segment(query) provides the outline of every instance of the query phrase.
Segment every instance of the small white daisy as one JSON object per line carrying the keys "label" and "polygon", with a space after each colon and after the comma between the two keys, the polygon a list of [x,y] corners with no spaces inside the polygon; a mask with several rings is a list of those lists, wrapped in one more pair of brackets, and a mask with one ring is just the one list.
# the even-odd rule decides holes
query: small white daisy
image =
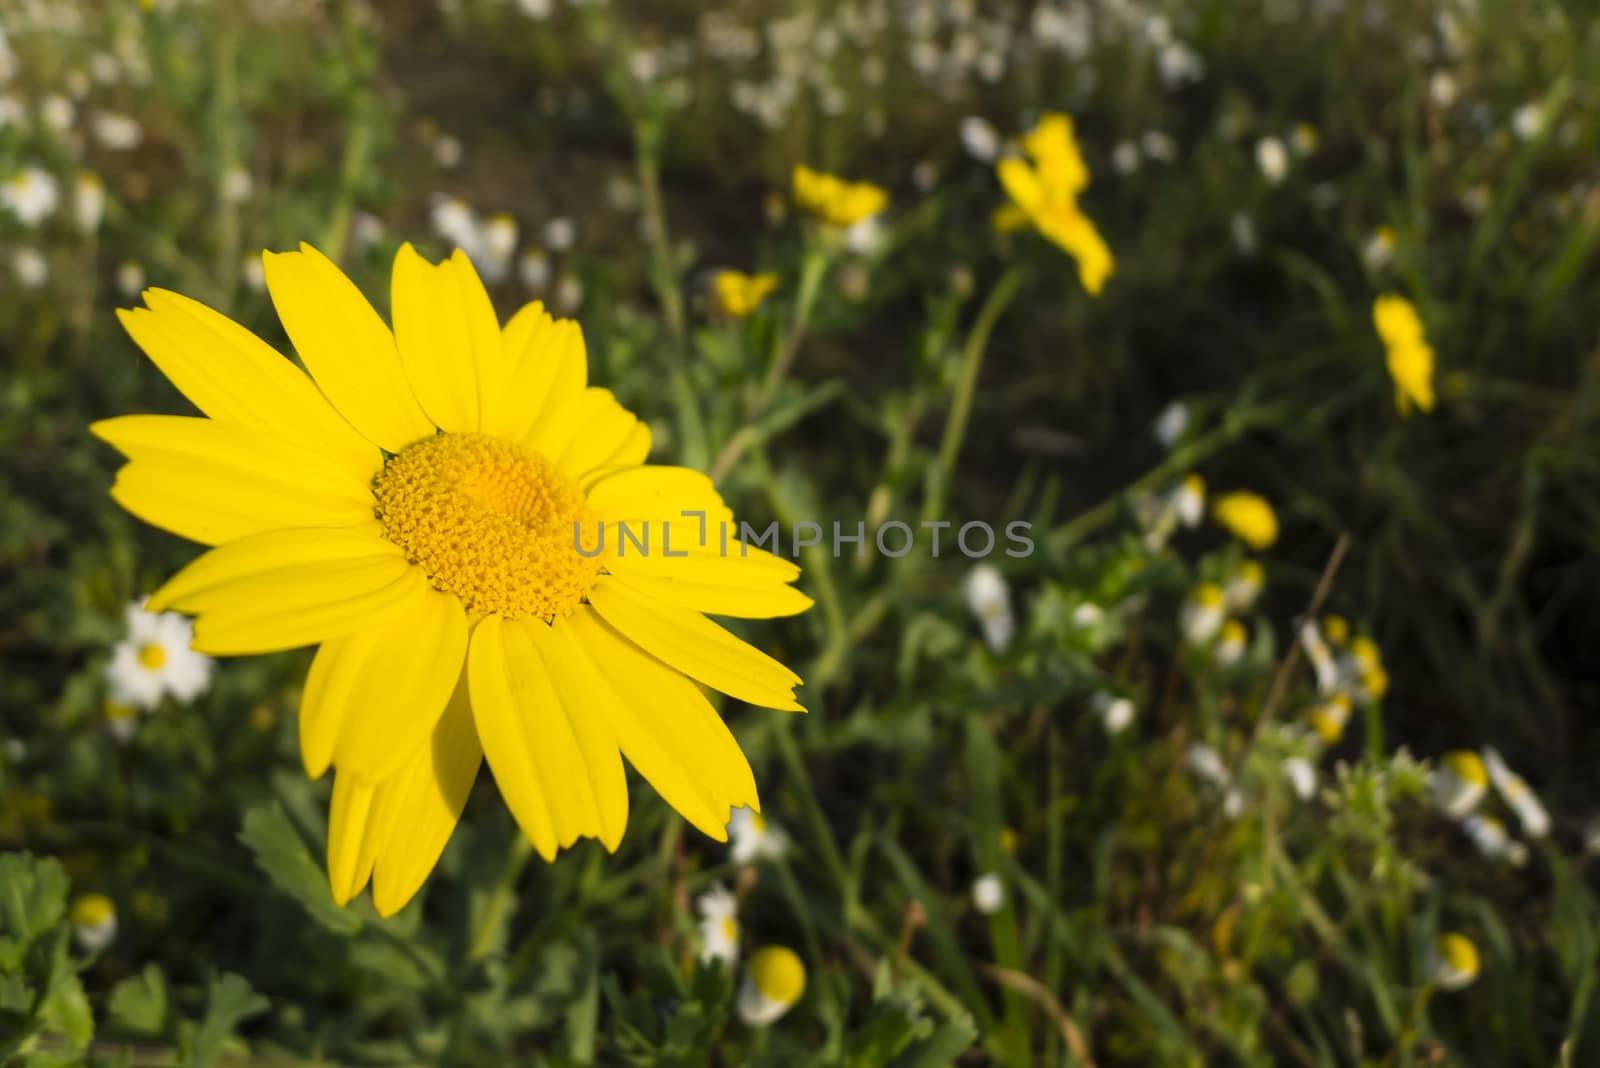
{"label": "small white daisy", "polygon": [[90,122],[91,133],[101,146],[111,151],[124,151],[134,149],[142,142],[143,130],[137,120],[119,113],[107,111],[99,111],[92,116]]}
{"label": "small white daisy", "polygon": [[115,701],[107,701],[104,709],[106,730],[119,745],[126,745],[131,741],[137,731],[140,717],[140,710],[133,705]]}
{"label": "small white daisy", "polygon": [[1540,102],[1530,102],[1517,109],[1512,118],[1512,129],[1518,138],[1525,141],[1534,139],[1543,129],[1545,122],[1544,108]]}
{"label": "small white daisy", "polygon": [[114,279],[118,292],[123,296],[130,299],[134,298],[143,290],[146,278],[144,270],[140,264],[134,261],[123,261],[116,270]]}
{"label": "small white daisy", "polygon": [[1090,702],[1093,710],[1100,720],[1107,734],[1114,736],[1119,734],[1131,725],[1136,716],[1136,707],[1130,699],[1104,692],[1095,695]]}
{"label": "small white daisy", "polygon": [[1310,761],[1303,757],[1293,757],[1286,760],[1283,765],[1283,771],[1300,801],[1307,801],[1313,796],[1316,786],[1316,771]]}
{"label": "small white daisy", "polygon": [[582,305],[584,293],[582,282],[576,275],[564,274],[557,279],[555,289],[555,303],[559,311],[569,316],[575,314]]}
{"label": "small white daisy", "polygon": [[26,227],[33,228],[54,213],[60,202],[59,184],[51,174],[38,167],[29,166],[11,177],[0,188],[0,203]]}
{"label": "small white daisy", "polygon": [[1193,529],[1203,520],[1205,507],[1205,484],[1203,478],[1197,474],[1189,474],[1173,492],[1169,502],[1179,521],[1187,528]]}
{"label": "small white daisy", "polygon": [[1224,586],[1224,599],[1230,611],[1243,612],[1252,606],[1264,585],[1264,570],[1259,562],[1248,558],[1239,562],[1228,576]]}
{"label": "small white daisy", "polygon": [[973,114],[962,119],[959,128],[961,142],[967,153],[977,161],[991,164],[998,157],[1001,141],[1000,134],[989,120]]}
{"label": "small white daisy", "polygon": [[1485,794],[1489,783],[1488,774],[1483,762],[1476,753],[1469,750],[1456,750],[1444,754],[1429,776],[1429,786],[1436,805],[1452,819],[1462,820],[1475,809]]}
{"label": "small white daisy", "polygon": [[1184,603],[1180,615],[1180,626],[1185,640],[1190,644],[1201,645],[1209,643],[1221,630],[1225,617],[1225,609],[1222,589],[1214,583],[1202,583],[1193,589]]}
{"label": "small white daisy", "polygon": [[1246,650],[1248,634],[1244,624],[1237,620],[1229,619],[1222,625],[1214,654],[1218,666],[1225,668],[1232,668],[1241,661]]}
{"label": "small white daisy", "polygon": [[1282,182],[1287,175],[1289,163],[1289,154],[1282,141],[1276,137],[1267,137],[1259,140],[1255,147],[1255,158],[1260,171],[1270,184],[1276,185]]}
{"label": "small white daisy", "polygon": [[1391,226],[1383,225],[1374,229],[1363,247],[1362,257],[1369,269],[1378,270],[1385,268],[1392,262],[1397,243],[1395,231]]}
{"label": "small white daisy", "polygon": [[986,642],[993,652],[1002,653],[1009,645],[1015,633],[1015,619],[1012,611],[1009,588],[999,570],[990,564],[979,564],[968,576],[965,587],[969,608],[981,624]]}
{"label": "small white daisy", "polygon": [[85,951],[93,953],[102,951],[110,945],[117,933],[117,918],[113,902],[103,894],[87,894],[76,899],[70,909],[69,918],[76,941]]}
{"label": "small white daisy", "polygon": [[1005,891],[1003,881],[997,872],[987,872],[978,876],[972,884],[971,893],[974,906],[979,913],[985,915],[992,915],[999,912],[1005,902]]}
{"label": "small white daisy", "polygon": [[12,270],[19,284],[25,289],[33,290],[41,288],[49,279],[49,263],[38,249],[25,245],[15,251],[12,258]]}
{"label": "small white daisy", "polygon": [[716,883],[696,899],[701,943],[699,958],[703,963],[718,959],[731,968],[738,960],[740,930],[737,919],[737,899],[720,883]]}
{"label": "small white daisy", "polygon": [[1480,966],[1478,950],[1470,940],[1458,933],[1447,933],[1438,937],[1429,955],[1428,970],[1432,981],[1444,990],[1451,991],[1463,988],[1471,984],[1478,975]]}
{"label": "small white daisy", "polygon": [[240,166],[235,166],[224,175],[220,187],[221,194],[224,201],[231,204],[241,204],[249,200],[254,192],[254,181],[249,171]]}
{"label": "small white daisy", "polygon": [[737,1010],[742,1020],[749,1026],[768,1026],[783,1016],[803,995],[806,984],[806,969],[798,955],[786,947],[769,945],[755,952],[749,961],[737,1000]]}
{"label": "small white daisy", "polygon": [[479,265],[484,281],[490,284],[496,284],[504,280],[509,273],[518,238],[518,227],[514,218],[508,214],[502,213],[492,217],[483,224],[481,231],[481,259]]}
{"label": "small white daisy", "polygon": [[1170,450],[1181,440],[1190,424],[1190,412],[1188,406],[1180,401],[1173,401],[1164,408],[1154,423],[1154,435],[1163,448]]}
{"label": "small white daisy", "polygon": [[577,235],[576,223],[568,217],[557,217],[546,222],[542,230],[542,244],[554,252],[568,251],[575,244]]}
{"label": "small white daisy", "polygon": [[1204,743],[1194,743],[1187,750],[1184,757],[1185,763],[1195,776],[1205,782],[1218,787],[1226,786],[1231,780],[1231,776],[1220,755],[1213,747]]}
{"label": "small white daisy", "polygon": [[531,292],[536,294],[544,292],[550,284],[552,271],[549,259],[546,253],[540,249],[529,249],[524,252],[518,262],[518,276],[523,285]]}
{"label": "small white daisy", "polygon": [[74,183],[74,218],[79,229],[86,234],[91,234],[98,230],[104,214],[105,196],[104,186],[99,176],[91,172],[84,171],[77,176]]}
{"label": "small white daisy", "polygon": [[786,855],[789,845],[789,838],[782,829],[772,825],[759,813],[747,807],[732,810],[727,830],[729,835],[731,860],[740,865],[747,865],[758,859],[778,859]]}
{"label": "small white daisy", "polygon": [[1112,165],[1117,174],[1124,176],[1130,176],[1138,171],[1141,161],[1141,155],[1138,145],[1132,141],[1122,141],[1115,146],[1112,152]]}
{"label": "small white daisy", "polygon": [[214,660],[190,649],[193,632],[191,621],[178,613],[147,613],[142,601],[129,605],[125,612],[128,636],[115,646],[106,673],[113,701],[145,710],[154,709],[166,693],[187,704],[209,688]]}
{"label": "small white daisy", "polygon": [[1493,747],[1484,749],[1483,758],[1490,780],[1507,804],[1513,809],[1527,834],[1536,838],[1543,837],[1549,833],[1550,819],[1547,811],[1524,779],[1510,768]]}
{"label": "small white daisy", "polygon": [[1163,131],[1151,130],[1142,135],[1140,142],[1144,155],[1151,159],[1159,162],[1168,163],[1176,159],[1177,153],[1177,145],[1174,139]]}
{"label": "small white daisy", "polygon": [[1301,628],[1299,636],[1303,650],[1311,664],[1317,680],[1319,693],[1327,694],[1338,690],[1341,684],[1342,674],[1338,662],[1315,621],[1307,620]]}
{"label": "small white daisy", "polygon": [[1528,851],[1524,844],[1513,839],[1501,821],[1489,816],[1472,814],[1462,821],[1462,827],[1485,857],[1495,860],[1503,860],[1516,867],[1524,866],[1528,858]]}

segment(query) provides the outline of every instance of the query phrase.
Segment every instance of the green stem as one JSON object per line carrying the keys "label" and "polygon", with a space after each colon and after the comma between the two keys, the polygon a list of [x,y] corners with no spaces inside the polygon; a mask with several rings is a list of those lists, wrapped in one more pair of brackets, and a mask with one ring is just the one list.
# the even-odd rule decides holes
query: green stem
{"label": "green stem", "polygon": [[503,870],[492,891],[480,921],[470,940],[467,957],[468,961],[476,961],[489,953],[499,933],[516,884],[532,855],[532,846],[527,836],[518,829],[513,832],[513,838]]}
{"label": "green stem", "polygon": [[853,911],[850,907],[856,899],[852,880],[818,799],[807,768],[792,734],[793,718],[785,718],[774,723],[771,731],[778,755],[800,795],[803,807],[825,868],[837,885],[847,913]]}
{"label": "green stem", "polygon": [[689,340],[686,314],[680,283],[675,265],[660,187],[658,148],[660,137],[646,125],[649,120],[636,119],[634,125],[637,173],[650,255],[650,280],[669,327],[673,342],[669,352],[669,385],[678,414],[683,437],[682,458],[687,466],[702,467],[708,451],[705,427],[700,405],[687,371]]}
{"label": "green stem", "polygon": [[961,371],[947,419],[938,456],[935,484],[925,503],[924,519],[935,519],[943,508],[952,476],[964,439],[989,337],[1000,316],[1018,292],[1025,276],[1022,268],[1013,266],[1004,273],[988,295],[968,336],[963,350]]}
{"label": "green stem", "polygon": [[818,292],[830,261],[830,253],[825,245],[815,244],[808,250],[802,266],[794,318],[774,353],[761,389],[750,403],[744,425],[728,439],[707,471],[713,482],[721,482],[745,450],[758,438],[755,425],[764,414],[792,368],[808,329]]}

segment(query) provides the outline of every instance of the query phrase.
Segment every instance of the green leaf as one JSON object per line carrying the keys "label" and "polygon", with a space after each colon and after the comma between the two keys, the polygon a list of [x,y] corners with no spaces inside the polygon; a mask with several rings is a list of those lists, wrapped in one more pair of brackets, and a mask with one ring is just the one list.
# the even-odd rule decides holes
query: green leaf
{"label": "green leaf", "polygon": [[69,972],[57,973],[54,984],[40,1009],[40,1016],[50,1030],[63,1034],[73,1050],[82,1050],[88,1046],[93,1036],[93,1018],[87,997],[77,976]]}
{"label": "green leaf", "polygon": [[63,868],[54,859],[38,860],[29,853],[0,855],[0,932],[24,943],[30,942],[62,921],[65,915],[69,883]]}
{"label": "green leaf", "polygon": [[959,1055],[972,1047],[978,1036],[978,1031],[970,1016],[953,1017],[940,1026],[930,1037],[911,1046],[892,1062],[892,1068],[944,1068],[954,1062]]}
{"label": "green leaf", "polygon": [[158,1035],[164,1031],[168,1012],[169,996],[164,974],[156,964],[150,963],[141,973],[117,983],[110,995],[108,1008],[111,1021],[118,1026],[142,1035]]}
{"label": "green leaf", "polygon": [[343,935],[354,934],[362,925],[361,916],[354,910],[341,908],[334,903],[322,868],[312,856],[280,803],[272,801],[253,806],[245,815],[239,839],[253,850],[258,865],[278,887],[301,904],[313,920],[331,932]]}
{"label": "green leaf", "polygon": [[209,981],[206,1014],[198,1025],[185,1023],[180,1038],[180,1054],[183,1064],[191,1068],[209,1068],[221,1054],[240,1023],[270,1009],[267,999],[255,993],[244,979],[231,973],[225,973]]}

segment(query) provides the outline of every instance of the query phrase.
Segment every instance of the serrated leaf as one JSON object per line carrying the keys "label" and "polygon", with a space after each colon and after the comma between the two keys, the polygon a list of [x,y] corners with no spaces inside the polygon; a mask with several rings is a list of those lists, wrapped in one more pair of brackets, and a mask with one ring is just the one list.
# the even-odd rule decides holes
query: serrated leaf
{"label": "serrated leaf", "polygon": [[341,908],[334,903],[323,869],[312,856],[281,804],[272,801],[258,804],[246,812],[238,838],[254,852],[257,864],[279,888],[299,902],[315,922],[330,931],[342,935],[354,934],[362,925],[361,915],[352,909]]}
{"label": "serrated leaf", "polygon": [[110,995],[108,1007],[111,1022],[134,1033],[146,1035],[160,1035],[165,1029],[169,1000],[166,980],[160,968],[152,963],[137,975],[121,981],[113,989]]}
{"label": "serrated leaf", "polygon": [[242,977],[228,972],[212,979],[208,986],[206,1014],[199,1024],[186,1026],[179,1046],[184,1064],[190,1068],[209,1068],[221,1054],[240,1023],[269,1009],[271,1005],[266,998],[254,992]]}
{"label": "serrated leaf", "polygon": [[916,1043],[891,1062],[892,1068],[944,1068],[953,1063],[959,1055],[972,1047],[978,1036],[978,1031],[970,1016],[961,1016],[949,1019],[926,1039]]}
{"label": "serrated leaf", "polygon": [[0,855],[0,932],[26,944],[61,922],[65,915],[69,883],[64,870],[54,859],[38,860],[28,853]]}

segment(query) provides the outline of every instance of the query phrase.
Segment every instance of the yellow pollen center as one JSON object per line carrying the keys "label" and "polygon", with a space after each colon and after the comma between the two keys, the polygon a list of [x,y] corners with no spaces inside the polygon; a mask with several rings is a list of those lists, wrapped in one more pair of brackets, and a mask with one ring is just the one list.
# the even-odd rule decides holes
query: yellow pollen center
{"label": "yellow pollen center", "polygon": [[140,648],[138,658],[140,665],[147,670],[156,671],[163,667],[166,661],[166,654],[163,646],[158,643],[147,643]]}
{"label": "yellow pollen center", "polygon": [[737,936],[737,928],[735,920],[731,917],[725,917],[722,921],[721,928],[723,937],[731,943]]}
{"label": "yellow pollen center", "polygon": [[514,618],[564,616],[582,602],[602,568],[600,558],[580,555],[574,544],[574,524],[582,524],[586,552],[595,548],[594,529],[582,490],[544,457],[509,441],[476,434],[443,434],[413,443],[389,460],[374,482],[375,511],[386,536],[420,567],[436,589],[456,595],[468,610]]}

